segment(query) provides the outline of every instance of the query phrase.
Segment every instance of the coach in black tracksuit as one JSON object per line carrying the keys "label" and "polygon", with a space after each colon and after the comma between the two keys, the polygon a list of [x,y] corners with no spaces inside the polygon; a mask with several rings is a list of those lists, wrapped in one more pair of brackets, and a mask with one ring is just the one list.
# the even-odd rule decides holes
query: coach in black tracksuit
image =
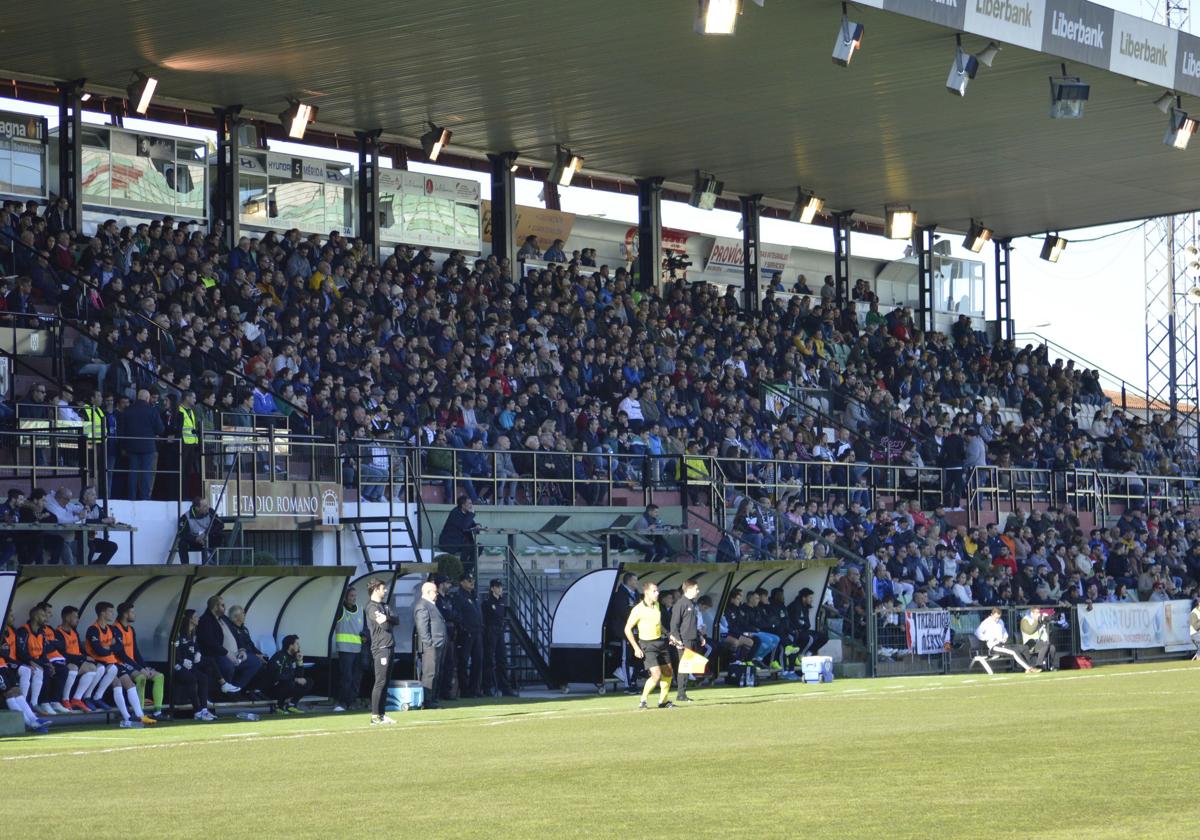
{"label": "coach in black tracksuit", "polygon": [[373,579],[367,583],[369,601],[365,610],[365,626],[370,636],[370,651],[374,669],[374,683],[371,696],[371,712],[373,722],[379,722],[385,718],[385,702],[387,685],[394,656],[394,644],[393,629],[399,622],[399,618],[384,601],[387,593],[387,585],[382,579]]}
{"label": "coach in black tracksuit", "polygon": [[[695,580],[689,579],[683,585],[682,597],[673,604],[670,620],[670,640],[679,650],[681,655],[684,650],[697,652],[701,649],[703,642],[698,626],[698,610],[696,606],[696,599],[699,594],[699,586]],[[683,673],[682,669],[677,669],[677,693],[676,702],[688,702],[687,691],[688,675]]]}

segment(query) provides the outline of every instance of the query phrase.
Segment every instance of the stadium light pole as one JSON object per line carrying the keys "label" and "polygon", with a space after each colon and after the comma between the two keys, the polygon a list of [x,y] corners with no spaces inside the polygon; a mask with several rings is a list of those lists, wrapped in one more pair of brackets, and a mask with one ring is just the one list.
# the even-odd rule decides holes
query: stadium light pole
{"label": "stadium light pole", "polygon": [[760,238],[761,194],[753,194],[740,197],[741,204],[743,245],[743,280],[744,306],[747,312],[758,312],[761,308],[759,255],[760,249]]}
{"label": "stadium light pole", "polygon": [[80,139],[82,106],[81,96],[84,79],[58,83],[59,128],[58,141],[59,181],[59,196],[67,200],[71,226],[81,228],[82,220],[81,194],[82,190],[82,148]]}
{"label": "stadium light pole", "polygon": [[517,251],[516,234],[515,163],[519,154],[513,151],[496,154],[489,154],[488,158],[491,166],[491,219],[490,223],[492,251],[498,260],[509,259],[510,263],[515,260]]}
{"label": "stadium light pole", "polygon": [[358,143],[357,195],[360,219],[359,233],[364,242],[371,260],[378,262],[380,246],[379,231],[381,224],[378,210],[379,140],[383,129],[377,129],[355,132]]}

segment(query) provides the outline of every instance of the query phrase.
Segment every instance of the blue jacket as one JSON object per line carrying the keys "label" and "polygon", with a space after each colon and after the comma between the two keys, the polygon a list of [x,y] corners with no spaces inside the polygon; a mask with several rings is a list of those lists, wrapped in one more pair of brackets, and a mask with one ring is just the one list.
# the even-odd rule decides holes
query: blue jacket
{"label": "blue jacket", "polygon": [[121,441],[126,452],[136,454],[149,454],[157,451],[157,440],[164,432],[163,421],[157,409],[150,404],[136,399],[120,416],[118,426],[118,434],[125,439]]}

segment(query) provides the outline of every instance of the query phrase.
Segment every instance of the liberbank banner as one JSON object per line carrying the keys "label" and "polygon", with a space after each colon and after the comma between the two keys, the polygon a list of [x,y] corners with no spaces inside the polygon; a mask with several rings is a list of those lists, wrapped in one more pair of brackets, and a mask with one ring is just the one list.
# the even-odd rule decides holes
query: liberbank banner
{"label": "liberbank banner", "polygon": [[1106,70],[1169,89],[1200,95],[1200,38],[1084,0],[860,0],[856,3],[916,18],[1003,44],[1014,45]]}

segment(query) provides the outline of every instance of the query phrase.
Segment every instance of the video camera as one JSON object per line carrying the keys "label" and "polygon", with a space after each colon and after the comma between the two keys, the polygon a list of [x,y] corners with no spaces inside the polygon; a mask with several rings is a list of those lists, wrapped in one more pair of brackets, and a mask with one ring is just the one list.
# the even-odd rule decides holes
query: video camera
{"label": "video camera", "polygon": [[685,270],[693,265],[692,261],[687,258],[686,253],[682,252],[677,253],[667,250],[663,259],[663,268],[672,278],[676,277],[678,271]]}

